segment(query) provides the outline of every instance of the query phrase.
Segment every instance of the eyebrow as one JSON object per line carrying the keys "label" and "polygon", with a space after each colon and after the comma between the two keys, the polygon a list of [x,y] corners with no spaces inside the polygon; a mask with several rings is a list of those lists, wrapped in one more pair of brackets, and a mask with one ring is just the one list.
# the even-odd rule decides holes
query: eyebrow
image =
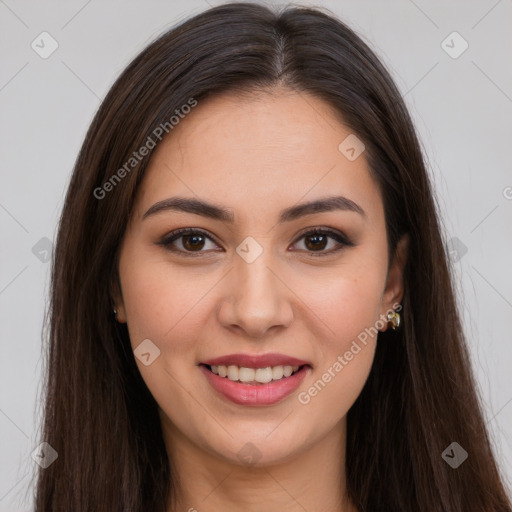
{"label": "eyebrow", "polygon": [[[234,223],[235,218],[231,210],[225,208],[205,201],[193,198],[179,197],[172,197],[158,202],[151,206],[144,214],[142,218],[143,220],[156,214],[166,211],[174,211],[194,214],[229,223]],[[292,221],[307,215],[338,210],[345,211],[351,211],[366,217],[365,211],[355,202],[343,196],[333,196],[315,200],[310,202],[299,204],[285,209],[280,213],[278,222],[281,223]]]}

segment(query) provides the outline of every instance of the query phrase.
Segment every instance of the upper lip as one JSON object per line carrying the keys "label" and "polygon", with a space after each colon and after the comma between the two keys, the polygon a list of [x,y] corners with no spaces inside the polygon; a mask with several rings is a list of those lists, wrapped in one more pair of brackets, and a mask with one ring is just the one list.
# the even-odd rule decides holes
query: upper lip
{"label": "upper lip", "polygon": [[234,365],[242,367],[255,368],[260,368],[278,366],[295,366],[312,365],[307,361],[282,354],[276,353],[270,353],[259,355],[243,354],[239,353],[235,354],[226,355],[203,361],[202,364],[211,366],[226,365],[224,366]]}

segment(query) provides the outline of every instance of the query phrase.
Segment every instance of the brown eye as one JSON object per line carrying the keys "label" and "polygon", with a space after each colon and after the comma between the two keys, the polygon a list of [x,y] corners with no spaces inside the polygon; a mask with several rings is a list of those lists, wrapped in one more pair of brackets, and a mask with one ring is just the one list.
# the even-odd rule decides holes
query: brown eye
{"label": "brown eye", "polygon": [[[212,238],[202,231],[189,229],[181,229],[171,233],[164,238],[159,244],[171,251],[187,255],[191,255],[191,253],[197,253],[198,255],[207,251],[202,249],[214,249],[219,247],[213,242]],[[211,247],[206,246],[209,242],[213,246]]]}
{"label": "brown eye", "polygon": [[187,235],[181,236],[182,240],[182,244],[185,249],[193,251],[199,250],[203,248],[205,241],[205,237],[202,235],[195,234],[193,235]]}
{"label": "brown eye", "polygon": [[[175,231],[166,236],[159,244],[163,246],[170,251],[187,256],[199,256],[212,250],[218,251],[219,247],[214,242],[212,237],[202,231],[186,228]],[[332,254],[346,247],[350,247],[356,245],[343,234],[327,229],[314,229],[303,234],[298,241],[304,240],[304,248],[298,247],[313,256],[320,256]],[[208,247],[209,242],[212,246]]]}
{"label": "brown eye", "polygon": [[325,235],[320,235],[317,234],[313,235],[309,235],[305,237],[305,243],[308,249],[315,251],[318,250],[322,250],[326,247],[329,237]]}
{"label": "brown eye", "polygon": [[[326,229],[314,229],[303,234],[299,239],[299,241],[304,240],[305,251],[310,253],[314,256],[321,256],[331,254],[344,248],[356,245],[347,238],[344,234]],[[330,247],[328,248],[331,239],[337,243],[331,243]]]}

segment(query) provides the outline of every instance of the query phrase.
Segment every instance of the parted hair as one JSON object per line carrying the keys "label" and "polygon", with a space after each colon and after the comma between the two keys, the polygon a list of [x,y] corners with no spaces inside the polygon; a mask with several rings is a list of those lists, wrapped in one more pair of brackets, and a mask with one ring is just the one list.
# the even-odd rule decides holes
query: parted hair
{"label": "parted hair", "polygon": [[[102,102],[90,126],[76,160],[59,223],[52,264],[50,300],[45,322],[45,347],[41,437],[59,453],[56,462],[36,473],[35,512],[163,512],[176,495],[177,477],[166,453],[156,403],[137,369],[125,324],[117,324],[112,313],[112,291],[118,277],[119,250],[138,188],[153,151],[129,170],[103,199],[96,193],[173,113],[192,98],[197,102],[221,92],[271,91],[279,85],[323,99],[366,146],[364,157],[379,187],[384,205],[389,255],[394,256],[398,241],[405,233],[410,237],[408,259],[404,269],[403,324],[399,330],[380,333],[372,369],[361,393],[347,416],[346,484],[348,492],[361,512],[511,512],[512,508],[492,448],[458,310],[451,268],[444,242],[439,212],[416,131],[401,95],[387,69],[360,36],[326,9],[290,5],[273,9],[257,3],[229,3],[206,10],[179,23],[150,43],[121,73]],[[456,470],[444,461],[441,454],[455,440],[469,455]]]}

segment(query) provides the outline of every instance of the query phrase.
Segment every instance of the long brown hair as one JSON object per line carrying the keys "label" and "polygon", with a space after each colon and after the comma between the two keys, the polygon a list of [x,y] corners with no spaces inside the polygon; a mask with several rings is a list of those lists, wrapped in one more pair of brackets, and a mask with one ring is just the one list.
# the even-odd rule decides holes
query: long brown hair
{"label": "long brown hair", "polygon": [[[156,403],[137,369],[125,324],[117,324],[112,313],[112,287],[118,280],[117,268],[119,249],[138,187],[152,153],[127,167],[126,163],[164,125],[170,133],[169,119],[184,105],[224,91],[270,90],[277,84],[324,99],[365,145],[367,162],[381,190],[385,211],[390,256],[403,233],[410,235],[409,256],[404,272],[403,329],[380,333],[374,363],[364,389],[349,412],[346,467],[348,492],[361,511],[426,512],[508,512],[512,510],[492,451],[460,321],[437,209],[422,153],[410,116],[390,75],[369,47],[349,28],[330,13],[317,9],[289,6],[276,12],[260,4],[232,3],[206,10],[160,36],[131,62],[112,87],[95,115],[76,162],[60,221],[53,259],[44,404],[41,438],[59,453],[56,462],[38,472],[34,511],[96,511],[165,512],[166,502],[174,496],[176,477],[166,454]],[[454,441],[468,453],[468,458],[455,470],[440,455]]]}

